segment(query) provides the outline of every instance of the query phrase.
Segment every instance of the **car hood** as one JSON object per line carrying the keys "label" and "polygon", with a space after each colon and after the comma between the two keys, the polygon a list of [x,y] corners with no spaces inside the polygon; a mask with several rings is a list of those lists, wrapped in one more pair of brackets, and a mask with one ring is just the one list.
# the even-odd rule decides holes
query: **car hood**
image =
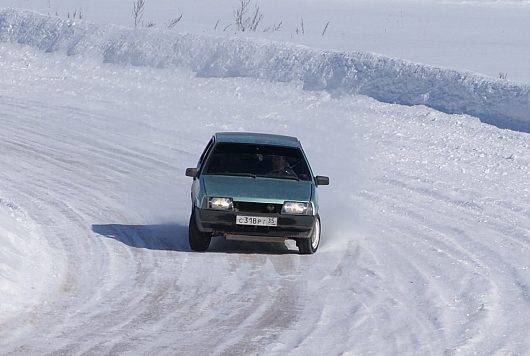
{"label": "car hood", "polygon": [[287,179],[278,179],[258,177],[220,176],[222,175],[203,175],[201,178],[203,182],[205,192],[209,196],[230,197],[237,201],[248,201],[274,203],[283,204],[284,201],[310,201],[312,193],[312,182],[308,181],[299,181]]}

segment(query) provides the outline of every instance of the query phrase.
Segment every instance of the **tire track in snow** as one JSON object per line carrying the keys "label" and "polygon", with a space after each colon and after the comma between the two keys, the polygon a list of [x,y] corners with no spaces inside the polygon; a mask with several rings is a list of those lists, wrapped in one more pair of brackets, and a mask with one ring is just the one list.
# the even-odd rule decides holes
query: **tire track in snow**
{"label": "tire track in snow", "polygon": [[[35,141],[54,142],[53,135],[47,137],[39,132],[43,127],[32,130],[26,126],[24,142],[36,138],[32,144],[13,142],[4,143],[5,152],[11,152],[13,157],[38,156],[46,159],[40,160],[41,170],[40,181],[50,181],[48,187],[23,187],[31,190],[31,196],[26,196],[24,191],[19,192],[20,196],[32,204],[44,204],[43,210],[47,216],[42,219],[48,228],[47,234],[55,236],[54,241],[60,243],[62,250],[68,252],[68,264],[61,294],[48,311],[44,310],[40,319],[44,320],[41,329],[34,330],[34,338],[38,340],[39,336],[56,340],[57,344],[51,345],[66,353],[83,351],[78,344],[82,339],[89,340],[91,332],[98,336],[100,328],[111,328],[124,321],[120,318],[131,318],[131,307],[123,310],[123,306],[131,303],[131,294],[123,294],[124,286],[131,286],[131,281],[125,276],[111,276],[115,272],[125,273],[124,262],[131,261],[132,276],[139,275],[135,284],[141,290],[149,291],[150,287],[146,282],[155,283],[159,281],[146,278],[153,270],[139,267],[152,264],[152,258],[146,261],[149,255],[126,253],[125,258],[119,258],[115,246],[109,247],[109,243],[101,244],[102,239],[94,239],[88,230],[91,215],[96,215],[92,209],[99,209],[102,202],[90,199],[93,187],[70,183],[69,179],[54,177],[54,173],[58,171],[63,175],[69,171],[76,175],[85,170],[84,166],[73,166],[71,161],[62,159],[68,152],[55,152],[44,145],[36,145]],[[147,306],[159,305],[156,301],[161,296],[152,296],[150,291],[141,298],[134,296],[136,305],[143,302]],[[59,314],[78,319],[79,325],[74,327],[66,320],[59,324],[54,315],[60,310]],[[82,197],[85,209],[69,206],[63,202],[74,201],[72,194]],[[28,347],[13,348],[14,353],[27,353]],[[108,318],[108,307],[117,319]],[[142,308],[144,314],[153,314],[153,310]],[[112,206],[112,200],[103,201],[107,207]],[[108,157],[116,156],[110,148]],[[118,156],[114,163],[124,161]],[[147,161],[155,166],[156,161]],[[143,162],[137,156],[136,162]],[[111,269],[113,263],[118,269]],[[91,327],[85,324],[95,322]],[[142,319],[141,313],[135,317]],[[61,350],[61,343],[66,345]],[[120,310],[123,315],[115,313]],[[41,346],[48,344],[42,341]],[[111,306],[105,306],[110,301]],[[48,324],[52,320],[53,325]]]}
{"label": "tire track in snow", "polygon": [[[442,193],[418,188],[397,180],[384,180],[383,184],[391,185],[407,192],[406,198],[389,195],[381,200],[365,193],[364,198],[373,201],[376,206],[386,206],[390,208],[384,212],[393,220],[400,223],[395,227],[390,227],[393,236],[400,236],[399,240],[408,242],[391,242],[396,246],[404,250],[403,255],[410,257],[411,239],[419,242],[411,246],[420,246],[425,244],[437,254],[453,259],[461,274],[449,284],[454,286],[460,284],[470,288],[455,291],[455,297],[467,304],[471,301],[476,306],[461,311],[445,322],[446,329],[456,322],[461,324],[461,337],[456,332],[450,339],[462,339],[452,347],[452,351],[483,352],[483,350],[502,350],[507,347],[512,347],[506,332],[514,327],[513,321],[501,323],[503,310],[507,310],[520,303],[527,303],[528,288],[524,278],[520,275],[520,271],[486,242],[491,240],[490,236],[500,236],[521,247],[521,252],[528,251],[528,240],[520,239],[513,239],[512,235],[506,235],[505,221],[495,218],[483,228],[480,223],[482,217],[488,216],[485,206],[480,203],[471,203],[461,200],[455,200]],[[424,264],[414,267],[419,274],[428,266],[439,276],[447,275],[447,271],[442,269],[430,260],[419,257],[410,260],[417,261],[423,260]],[[447,281],[442,280],[442,285],[434,288],[448,292]],[[485,334],[483,330],[494,331],[496,338],[492,338],[490,333]],[[514,297],[513,291],[518,289],[519,298]],[[514,339],[522,336],[516,332]],[[465,215],[459,214],[462,210],[466,211]],[[444,208],[444,204],[454,208]],[[403,219],[410,223],[402,224]],[[440,305],[451,306],[445,302]],[[382,198],[384,192],[377,195]],[[433,210],[424,210],[427,206]],[[475,232],[477,226],[480,232]],[[517,329],[523,328],[522,324]]]}

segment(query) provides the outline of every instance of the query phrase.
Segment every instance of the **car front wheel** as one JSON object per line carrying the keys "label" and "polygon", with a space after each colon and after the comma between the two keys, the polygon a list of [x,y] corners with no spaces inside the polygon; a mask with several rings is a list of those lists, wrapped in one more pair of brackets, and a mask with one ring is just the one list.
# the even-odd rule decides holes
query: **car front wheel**
{"label": "car front wheel", "polygon": [[211,237],[210,234],[201,232],[198,228],[196,222],[195,218],[195,214],[192,212],[190,219],[189,226],[189,242],[190,248],[194,251],[203,252],[207,250],[211,241]]}
{"label": "car front wheel", "polygon": [[320,243],[321,229],[320,219],[317,215],[310,238],[300,239],[297,241],[297,245],[301,254],[312,254],[316,252]]}

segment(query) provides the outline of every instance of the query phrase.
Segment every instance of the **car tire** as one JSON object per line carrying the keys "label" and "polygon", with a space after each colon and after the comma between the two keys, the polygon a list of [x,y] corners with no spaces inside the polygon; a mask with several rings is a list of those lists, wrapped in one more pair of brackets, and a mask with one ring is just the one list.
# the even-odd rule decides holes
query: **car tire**
{"label": "car tire", "polygon": [[309,238],[301,239],[297,240],[297,245],[299,249],[299,254],[312,254],[316,252],[319,246],[321,234],[321,225],[319,216],[317,216],[311,234]]}
{"label": "car tire", "polygon": [[210,234],[201,232],[198,228],[196,222],[194,213],[192,213],[190,218],[189,227],[189,243],[191,250],[199,252],[203,252],[207,250],[211,242],[211,238]]}

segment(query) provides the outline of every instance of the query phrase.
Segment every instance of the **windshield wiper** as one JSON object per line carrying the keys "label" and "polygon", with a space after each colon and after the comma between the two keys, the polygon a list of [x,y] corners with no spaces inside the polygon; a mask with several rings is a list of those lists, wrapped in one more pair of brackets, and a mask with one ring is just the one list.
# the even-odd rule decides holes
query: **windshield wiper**
{"label": "windshield wiper", "polygon": [[260,176],[268,178],[283,179],[287,179],[300,181],[301,180],[298,176],[294,171],[292,172],[287,171],[283,171],[281,172],[286,174],[275,173],[264,175],[260,175]]}
{"label": "windshield wiper", "polygon": [[223,172],[221,173],[213,173],[216,175],[221,175],[236,176],[240,176],[247,177],[256,178],[256,175],[252,173],[248,172]]}
{"label": "windshield wiper", "polygon": [[300,178],[296,175],[289,175],[287,176],[283,176],[279,178],[282,179],[288,179],[293,180],[300,181]]}

